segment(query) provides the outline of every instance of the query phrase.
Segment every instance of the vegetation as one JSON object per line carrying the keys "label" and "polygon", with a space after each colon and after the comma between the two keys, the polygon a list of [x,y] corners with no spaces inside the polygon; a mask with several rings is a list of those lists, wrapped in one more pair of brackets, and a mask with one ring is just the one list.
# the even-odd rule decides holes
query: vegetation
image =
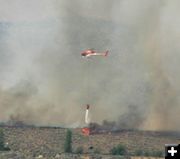
{"label": "vegetation", "polygon": [[156,157],[163,157],[164,156],[164,152],[162,151],[152,151],[151,154],[151,156]]}
{"label": "vegetation", "polygon": [[11,149],[7,146],[9,145],[5,145],[4,137],[4,133],[2,129],[0,129],[0,151],[9,151]]}
{"label": "vegetation", "polygon": [[142,149],[139,149],[135,151],[134,154],[136,156],[143,156],[144,153]]}
{"label": "vegetation", "polygon": [[68,129],[66,133],[66,137],[64,147],[64,151],[67,153],[71,153],[72,151],[72,131]]}
{"label": "vegetation", "polygon": [[77,154],[83,154],[83,148],[84,147],[81,146],[77,147],[77,148],[75,152]]}
{"label": "vegetation", "polygon": [[156,157],[163,157],[164,155],[165,154],[161,151],[157,151],[151,150],[153,151],[144,150],[144,151],[141,149],[139,149],[135,151],[134,155],[137,156],[144,156],[149,157],[147,156]]}
{"label": "vegetation", "polygon": [[4,133],[2,129],[0,129],[0,151],[3,151],[4,149]]}
{"label": "vegetation", "polygon": [[102,151],[98,148],[97,147],[94,151],[95,154],[100,154],[101,152]]}
{"label": "vegetation", "polygon": [[123,145],[120,144],[118,145],[115,147],[114,147],[110,150],[110,154],[115,155],[125,155],[126,153],[126,147]]}
{"label": "vegetation", "polygon": [[[82,146],[83,148],[83,153],[90,153],[91,155],[98,156],[110,154],[110,150],[115,146],[116,148],[118,144],[126,145],[128,143],[128,147],[126,147],[127,153],[125,153],[125,157],[129,155],[135,155],[135,151],[140,149],[138,156],[144,156],[144,152],[147,155],[159,156],[159,154],[157,153],[164,152],[164,148],[161,146],[169,142],[175,143],[177,138],[172,134],[165,135],[163,131],[162,135],[160,132],[144,132],[142,137],[141,131],[127,131],[111,133],[101,133],[97,135],[87,136],[83,136],[80,129],[70,129],[72,132],[72,152],[76,152],[77,147]],[[10,147],[12,151],[6,154],[12,153],[16,153],[19,155],[21,154],[25,156],[32,156],[37,157],[38,155],[42,155],[46,158],[51,158],[57,154],[58,152],[60,156],[66,155],[68,156],[70,155],[79,156],[79,154],[63,154],[65,146],[65,140],[67,132],[67,129],[63,128],[54,128],[38,127],[30,128],[22,127],[24,128],[8,127],[0,127],[4,133],[4,146],[5,148],[8,144],[5,143],[8,142]],[[113,157],[117,158],[124,157],[124,156],[118,155]],[[96,151],[96,148],[101,150],[99,155]],[[92,152],[88,147],[93,146]],[[157,134],[160,139],[161,140],[157,139]],[[1,154],[5,154],[0,152],[0,157],[1,159]],[[126,142],[127,140],[131,141],[131,142]],[[38,146],[41,149],[37,149]],[[125,134],[128,133],[128,135]],[[20,150],[20,152],[17,151]]]}

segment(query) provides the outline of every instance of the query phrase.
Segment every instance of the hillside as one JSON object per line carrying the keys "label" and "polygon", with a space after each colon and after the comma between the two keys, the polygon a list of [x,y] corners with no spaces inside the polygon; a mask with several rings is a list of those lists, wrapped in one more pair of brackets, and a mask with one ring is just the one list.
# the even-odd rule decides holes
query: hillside
{"label": "hillside", "polygon": [[[164,151],[164,144],[171,143],[178,143],[178,139],[180,135],[179,133],[156,132],[146,131],[141,131],[123,130],[115,132],[107,132],[85,136],[82,135],[80,129],[72,129],[73,135],[73,141],[72,145],[74,153],[78,147],[83,147],[84,153],[92,153],[97,152],[104,155],[109,154],[110,149],[119,144],[122,144],[126,146],[129,155],[133,155],[137,150],[152,151]],[[47,158],[55,157],[58,153],[59,154],[63,153],[63,149],[66,132],[66,129],[62,128],[44,127],[5,127],[3,128],[5,135],[5,139],[9,146],[13,152],[17,152],[26,156],[30,156],[30,159],[41,155]],[[91,150],[88,149],[91,147]]]}

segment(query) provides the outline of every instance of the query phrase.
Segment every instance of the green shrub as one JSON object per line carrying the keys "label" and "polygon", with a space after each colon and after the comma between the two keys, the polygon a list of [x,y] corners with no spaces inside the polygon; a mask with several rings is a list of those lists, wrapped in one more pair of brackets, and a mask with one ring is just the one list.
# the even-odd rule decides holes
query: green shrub
{"label": "green shrub", "polygon": [[164,156],[164,152],[160,151],[152,151],[154,150],[150,151],[146,150],[145,151],[141,150],[137,150],[135,153],[136,156],[143,156],[150,157],[148,156],[155,157],[163,157]]}
{"label": "green shrub", "polygon": [[10,147],[9,149],[8,145],[5,145],[5,142],[3,129],[0,129],[0,151],[10,151]]}
{"label": "green shrub", "polygon": [[75,152],[77,154],[83,154],[83,147],[80,146],[79,148],[78,146]]}
{"label": "green shrub", "polygon": [[157,157],[163,157],[164,156],[164,152],[160,151],[152,151],[151,153],[152,155],[150,156]]}
{"label": "green shrub", "polygon": [[3,151],[4,150],[5,151],[9,151],[12,150],[8,147],[4,147]]}
{"label": "green shrub", "polygon": [[139,149],[135,151],[134,154],[136,156],[142,156],[144,154],[143,150]]}
{"label": "green shrub", "polygon": [[114,147],[110,150],[110,154],[115,155],[125,155],[126,153],[126,147],[123,145],[120,144],[118,145],[115,147]]}
{"label": "green shrub", "polygon": [[101,153],[100,149],[96,148],[94,151],[95,154],[100,154]]}
{"label": "green shrub", "polygon": [[158,151],[151,150],[153,151],[147,150],[145,150],[139,149],[135,151],[134,154],[136,156],[141,156],[150,157],[148,156],[155,157],[164,157],[164,153],[165,152],[161,151],[156,150]]}
{"label": "green shrub", "polygon": [[146,150],[145,152],[144,150],[144,155],[142,155],[148,157],[151,156],[151,152],[150,152]]}
{"label": "green shrub", "polygon": [[0,129],[0,149],[1,151],[4,150],[4,133],[2,129]]}
{"label": "green shrub", "polygon": [[68,129],[66,133],[66,137],[64,147],[64,151],[67,153],[71,153],[72,151],[72,131]]}

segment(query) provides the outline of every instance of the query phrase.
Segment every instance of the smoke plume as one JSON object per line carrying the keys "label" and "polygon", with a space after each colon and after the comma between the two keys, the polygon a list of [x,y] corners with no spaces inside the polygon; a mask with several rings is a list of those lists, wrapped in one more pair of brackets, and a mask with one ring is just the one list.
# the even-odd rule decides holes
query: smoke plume
{"label": "smoke plume", "polygon": [[[180,56],[179,52],[180,48],[179,44],[180,24],[179,20],[180,12],[178,7],[180,2],[177,0],[172,1],[168,0],[138,0],[134,1],[130,0],[81,0],[71,1],[63,0],[59,1],[53,0],[46,0],[40,1],[30,0],[8,0],[4,1],[0,0],[0,107],[0,121],[7,121],[12,119],[17,119],[29,124],[42,125],[56,125],[72,127],[83,126],[86,104],[90,104],[90,110],[92,122],[102,123],[104,120],[116,122],[117,127],[124,128],[135,128],[155,130],[179,130],[180,98],[180,86],[179,82],[180,78]],[[80,58],[80,52],[88,48],[93,48],[99,51],[111,50],[107,58],[96,57],[88,60]]]}

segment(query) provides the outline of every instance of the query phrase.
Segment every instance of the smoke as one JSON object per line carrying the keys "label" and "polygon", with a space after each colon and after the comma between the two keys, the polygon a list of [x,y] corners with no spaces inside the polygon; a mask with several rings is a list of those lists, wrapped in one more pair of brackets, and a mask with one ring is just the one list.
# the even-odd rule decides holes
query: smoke
{"label": "smoke", "polygon": [[[116,122],[117,127],[149,129],[158,130],[175,130],[179,129],[179,125],[178,121],[180,112],[179,103],[180,86],[179,82],[180,78],[178,74],[179,70],[179,32],[180,34],[179,18],[180,12],[178,8],[179,1],[161,0],[139,0],[135,1],[127,0],[99,0],[98,2],[94,0],[81,0],[71,1],[63,0],[59,1],[53,0],[36,1],[18,0],[1,1],[0,13],[0,112],[3,112],[0,117],[0,121],[7,121],[13,117],[14,118],[30,124],[43,125],[82,126],[84,123],[84,116],[86,103],[91,105],[90,111],[92,121],[100,123],[104,120]],[[80,52],[87,48],[94,48],[100,51],[110,50],[110,56],[106,58],[93,58],[89,60],[81,59]]]}

